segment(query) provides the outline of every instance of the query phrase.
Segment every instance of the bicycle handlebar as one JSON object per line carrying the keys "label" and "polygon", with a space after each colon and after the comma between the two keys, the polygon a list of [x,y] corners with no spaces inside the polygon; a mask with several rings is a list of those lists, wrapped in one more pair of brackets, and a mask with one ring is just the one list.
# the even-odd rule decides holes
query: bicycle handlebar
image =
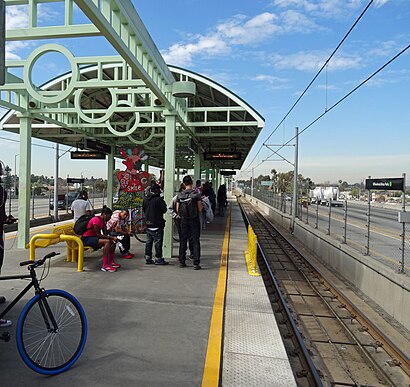
{"label": "bicycle handlebar", "polygon": [[20,266],[34,265],[37,267],[42,265],[43,263],[44,265],[45,260],[53,257],[60,254],[59,252],[51,252],[43,257],[42,259],[35,261],[26,261],[20,262]]}

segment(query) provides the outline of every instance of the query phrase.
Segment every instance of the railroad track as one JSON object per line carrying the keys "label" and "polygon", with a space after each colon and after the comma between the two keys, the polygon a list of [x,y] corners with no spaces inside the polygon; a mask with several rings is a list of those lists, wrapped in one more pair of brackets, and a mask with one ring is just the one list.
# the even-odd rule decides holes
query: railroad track
{"label": "railroad track", "polygon": [[250,224],[258,237],[259,253],[258,260],[280,329],[298,385],[303,386],[323,385],[336,386],[410,386],[410,360],[353,304],[348,300],[318,268],[305,257],[263,216],[257,212],[245,201],[239,200],[245,221]]}

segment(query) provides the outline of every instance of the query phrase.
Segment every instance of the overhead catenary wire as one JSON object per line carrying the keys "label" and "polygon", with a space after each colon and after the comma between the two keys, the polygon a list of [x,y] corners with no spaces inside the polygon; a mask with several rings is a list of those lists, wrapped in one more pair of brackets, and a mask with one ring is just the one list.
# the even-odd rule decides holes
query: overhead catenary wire
{"label": "overhead catenary wire", "polygon": [[[308,129],[333,109],[346,99],[375,76],[386,67],[404,53],[410,48],[410,45],[408,45],[393,57],[369,76],[354,88],[335,103],[316,118],[301,130],[300,130],[298,134],[299,136]],[[291,143],[296,137],[296,135],[291,138],[285,143],[280,146],[276,151],[271,153],[268,157],[269,158],[275,153],[279,151],[287,145]],[[257,165],[253,168],[256,168],[264,162],[266,161],[264,160]]]}
{"label": "overhead catenary wire", "polygon": [[[49,146],[38,144],[33,143],[30,145],[34,146],[50,149],[55,149],[55,147]],[[14,142],[20,143],[20,140],[13,139],[5,137],[0,136],[0,139]]]}
{"label": "overhead catenary wire", "polygon": [[328,58],[324,63],[320,69],[309,83],[304,90],[291,107],[285,115],[273,130],[269,136],[265,139],[262,145],[261,145],[253,159],[245,169],[246,171],[250,167],[257,157],[262,149],[266,144],[266,143],[277,130],[293,110],[315,81],[321,73],[327,66],[329,62],[341,46],[364,15],[372,4],[374,0],[370,0],[366,7],[364,9],[356,20],[352,25],[339,43]]}

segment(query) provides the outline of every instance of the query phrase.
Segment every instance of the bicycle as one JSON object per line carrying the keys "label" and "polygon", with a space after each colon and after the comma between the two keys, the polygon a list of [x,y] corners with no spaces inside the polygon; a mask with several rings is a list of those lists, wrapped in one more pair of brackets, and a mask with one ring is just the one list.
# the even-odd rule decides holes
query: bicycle
{"label": "bicycle", "polygon": [[[145,243],[147,239],[145,217],[141,217],[137,219],[132,221],[131,223],[134,236],[137,240],[143,243]],[[175,242],[179,242],[179,235],[177,227],[174,221],[173,220],[172,231],[172,235],[173,239]]]}
{"label": "bicycle", "polygon": [[134,237],[139,241],[143,243],[145,243],[147,239],[146,230],[146,225],[145,218],[143,217],[139,217],[141,218],[136,219],[131,222],[131,226],[133,231]]}
{"label": "bicycle", "polygon": [[[18,350],[23,361],[34,371],[44,375],[55,375],[66,371],[77,361],[83,350],[87,339],[87,321],[85,313],[80,303],[74,296],[67,292],[59,289],[46,290],[40,287],[41,281],[47,277],[50,266],[45,277],[44,272],[47,266],[44,266],[42,276],[38,279],[35,269],[43,265],[45,261],[60,253],[53,252],[36,261],[28,261],[20,262],[20,266],[28,266],[29,274],[23,275],[1,276],[0,281],[18,279],[31,279],[30,283],[22,290],[0,315],[1,320],[33,286],[35,290],[35,296],[29,300],[23,309],[18,320],[16,331],[16,337]],[[6,342],[10,341],[10,334],[4,333],[0,338]]]}

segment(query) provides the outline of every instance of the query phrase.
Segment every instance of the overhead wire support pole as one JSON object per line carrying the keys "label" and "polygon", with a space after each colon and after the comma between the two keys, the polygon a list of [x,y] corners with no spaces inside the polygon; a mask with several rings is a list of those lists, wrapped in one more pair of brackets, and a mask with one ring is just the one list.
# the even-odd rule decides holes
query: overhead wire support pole
{"label": "overhead wire support pole", "polygon": [[[300,131],[299,135],[306,131],[327,114],[346,99],[374,77],[391,63],[403,54],[409,49],[410,49],[410,45],[408,45],[404,48],[387,62],[368,77],[354,88],[335,103],[324,112],[317,117]],[[291,143],[295,138],[295,136],[291,137],[286,143],[279,147],[278,152],[284,147]]]}
{"label": "overhead wire support pole", "polygon": [[297,206],[298,178],[298,133],[299,129],[297,126],[295,129],[295,137],[294,166],[294,185],[293,190],[292,207],[292,214],[291,231],[293,234],[294,230],[295,221],[297,210]]}
{"label": "overhead wire support pole", "polygon": [[[402,238],[401,255],[400,273],[405,273],[405,250],[406,230],[406,222],[402,222]],[[403,173],[403,181],[402,202],[402,212],[404,213],[406,210],[406,205],[405,207],[406,201],[405,195],[406,179],[406,173]]]}
{"label": "overhead wire support pole", "polygon": [[288,111],[282,119],[277,125],[272,132],[266,139],[263,143],[254,157],[246,169],[251,165],[258,155],[260,151],[265,144],[277,130],[293,110],[315,81],[321,73],[327,66],[330,61],[358,23],[370,7],[374,0],[370,0],[367,5],[345,35],[319,70],[314,77],[307,86]]}

